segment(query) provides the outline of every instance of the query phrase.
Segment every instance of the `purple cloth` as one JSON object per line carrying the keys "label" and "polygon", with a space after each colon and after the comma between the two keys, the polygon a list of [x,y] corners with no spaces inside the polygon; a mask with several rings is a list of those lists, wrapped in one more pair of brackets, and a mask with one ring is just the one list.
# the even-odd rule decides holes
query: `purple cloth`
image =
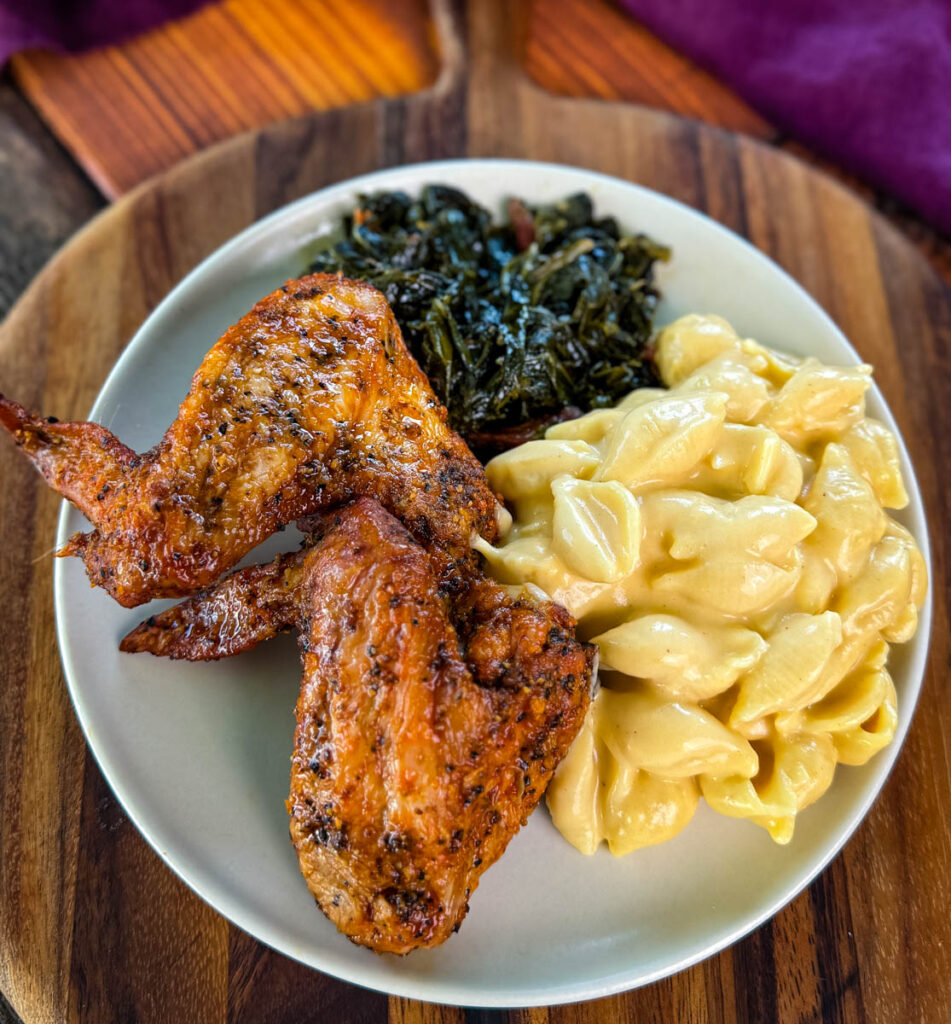
{"label": "purple cloth", "polygon": [[946,232],[951,230],[951,2],[947,0],[620,0],[629,11],[658,36],[727,83],[777,126],[875,185],[901,198]]}
{"label": "purple cloth", "polygon": [[72,51],[78,51],[112,43],[141,32],[171,18],[179,17],[199,7],[205,0],[0,0],[0,66],[11,55],[20,50],[33,47]]}

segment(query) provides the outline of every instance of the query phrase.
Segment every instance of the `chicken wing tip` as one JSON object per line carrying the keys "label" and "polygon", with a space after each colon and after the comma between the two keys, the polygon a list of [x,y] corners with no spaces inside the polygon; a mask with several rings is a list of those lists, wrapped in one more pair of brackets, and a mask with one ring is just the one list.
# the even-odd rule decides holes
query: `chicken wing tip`
{"label": "chicken wing tip", "polygon": [[0,393],[0,423],[10,434],[16,434],[28,425],[34,425],[38,419],[20,404]]}

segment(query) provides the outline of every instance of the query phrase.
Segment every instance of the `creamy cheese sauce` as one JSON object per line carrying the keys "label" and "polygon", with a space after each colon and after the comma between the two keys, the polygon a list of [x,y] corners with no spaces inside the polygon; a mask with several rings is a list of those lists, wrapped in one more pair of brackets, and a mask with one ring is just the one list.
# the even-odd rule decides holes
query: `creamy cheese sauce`
{"label": "creamy cheese sauce", "polygon": [[828,789],[837,763],[862,764],[891,741],[897,722],[896,693],[886,665],[889,645],[912,637],[927,587],[925,564],[910,533],[883,511],[907,505],[895,438],[885,426],[864,415],[870,367],[830,367],[812,358],[800,360],[740,338],[721,318],[688,315],[661,332],[655,357],[667,390],[637,390],[617,405],[550,428],[544,438],[506,452],[487,465],[489,480],[513,509],[513,521],[498,548],[476,541],[494,576],[506,584],[535,584],[577,616],[581,635],[599,646],[603,683],[580,734],[548,789],[548,804],[557,827],[578,849],[590,854],[605,840],[616,855],[666,840],[687,825],[702,795],[716,811],[764,826],[777,842],[789,842],[797,813]]}

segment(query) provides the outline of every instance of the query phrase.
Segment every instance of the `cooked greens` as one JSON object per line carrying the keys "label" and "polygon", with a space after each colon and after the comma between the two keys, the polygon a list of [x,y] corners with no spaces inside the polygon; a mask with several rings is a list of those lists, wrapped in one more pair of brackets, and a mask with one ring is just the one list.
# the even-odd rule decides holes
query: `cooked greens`
{"label": "cooked greens", "polygon": [[502,447],[576,411],[609,405],[636,387],[658,383],[646,352],[659,293],[652,286],[654,263],[669,258],[669,250],[643,235],[623,235],[613,218],[595,218],[590,196],[579,193],[554,204],[530,207],[515,199],[509,203],[509,223],[495,226],[488,211],[454,188],[430,184],[416,200],[399,191],[360,196],[358,208],[344,220],[344,239],[316,255],[311,270],[342,273],[371,282],[387,296],[410,348],[449,410],[451,425],[477,447]]}

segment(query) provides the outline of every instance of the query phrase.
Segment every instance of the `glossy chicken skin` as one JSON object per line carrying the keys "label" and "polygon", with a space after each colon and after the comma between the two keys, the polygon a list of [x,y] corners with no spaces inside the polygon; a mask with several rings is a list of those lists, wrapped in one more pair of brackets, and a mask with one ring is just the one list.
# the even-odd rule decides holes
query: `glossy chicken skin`
{"label": "glossy chicken skin", "polygon": [[207,585],[278,528],[300,516],[366,494],[380,501],[419,539],[457,558],[466,557],[473,533],[494,539],[498,506],[480,466],[463,441],[446,425],[446,413],[407,349],[384,297],[369,285],[328,275],[312,275],[287,284],[261,301],[211,348],[195,375],[190,392],[161,443],[139,456],[99,425],[42,419],[0,395],[0,421],[54,489],[74,503],[97,529],[74,536],[61,553],[81,555],[92,583],[105,587],[120,604],[131,607],[155,598],[181,596]]}
{"label": "glossy chicken skin", "polygon": [[574,640],[574,620],[558,605],[516,599],[477,570],[464,569],[463,578],[443,579],[427,552],[377,503],[363,499],[334,515],[317,545],[263,567],[239,571],[214,589],[147,621],[123,641],[123,648],[189,658],[212,659],[251,646],[293,620],[300,630],[304,673],[299,701],[288,805],[292,837],[307,884],[324,913],[353,941],[380,951],[402,953],[443,942],[460,924],[482,873],[497,860],[539,800],[577,732],[588,705],[594,648]]}

